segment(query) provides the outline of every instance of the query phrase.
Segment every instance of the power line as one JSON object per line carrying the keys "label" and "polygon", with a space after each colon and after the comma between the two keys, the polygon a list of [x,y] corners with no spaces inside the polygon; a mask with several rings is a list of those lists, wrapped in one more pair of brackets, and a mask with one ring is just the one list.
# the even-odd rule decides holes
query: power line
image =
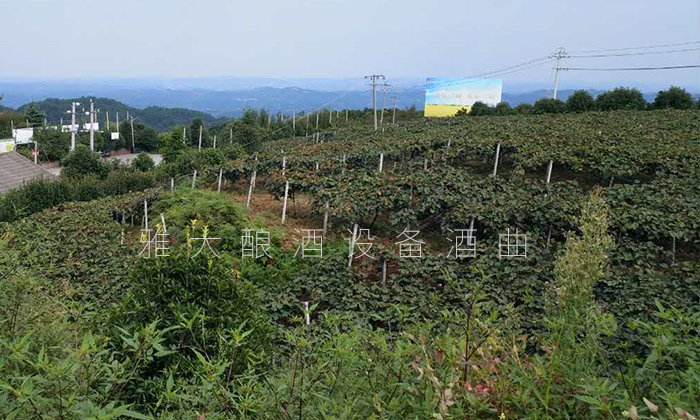
{"label": "power line", "polygon": [[626,71],[649,70],[660,70],[677,69],[696,68],[700,68],[700,65],[683,65],[681,66],[675,66],[653,67],[649,67],[615,68],[562,68],[559,70],[587,71]]}
{"label": "power line", "polygon": [[696,48],[692,48],[674,50],[660,51],[653,51],[632,53],[610,54],[581,55],[572,55],[569,57],[576,58],[589,58],[610,57],[633,56],[649,55],[656,54],[662,54],[682,52],[695,51],[700,50],[700,47]]}
{"label": "power line", "polygon": [[606,52],[623,51],[643,49],[648,49],[668,47],[683,46],[685,45],[700,44],[700,41],[689,41],[691,42],[675,43],[663,44],[647,46],[635,47],[618,48],[608,49],[586,50],[578,51],[574,51],[574,53],[589,53]]}

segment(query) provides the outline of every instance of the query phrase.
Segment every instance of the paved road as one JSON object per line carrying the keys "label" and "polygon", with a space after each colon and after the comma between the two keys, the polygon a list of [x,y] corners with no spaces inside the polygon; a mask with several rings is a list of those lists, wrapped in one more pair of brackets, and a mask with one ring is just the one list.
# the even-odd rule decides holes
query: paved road
{"label": "paved road", "polygon": [[[107,159],[116,159],[122,161],[123,163],[130,164],[131,160],[132,160],[138,155],[134,154],[127,154],[125,155],[116,156],[112,157],[108,157]],[[60,175],[61,171],[61,167],[51,167],[49,168],[45,168],[46,170],[55,175]],[[158,154],[149,154],[154,161],[156,165],[160,164],[162,160],[162,155]]]}

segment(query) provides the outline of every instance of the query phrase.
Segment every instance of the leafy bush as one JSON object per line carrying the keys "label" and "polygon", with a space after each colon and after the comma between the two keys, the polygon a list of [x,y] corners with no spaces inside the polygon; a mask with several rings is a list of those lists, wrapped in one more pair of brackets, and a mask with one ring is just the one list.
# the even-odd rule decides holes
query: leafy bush
{"label": "leafy bush", "polygon": [[590,111],[595,109],[595,100],[589,92],[585,90],[576,90],[567,98],[566,104],[568,112],[585,112]]}
{"label": "leafy bush", "polygon": [[632,88],[617,87],[616,89],[599,94],[596,99],[596,105],[600,110],[605,111],[623,109],[630,109],[641,110],[645,109],[647,104],[642,94],[639,90]]}
{"label": "leafy bush", "polygon": [[693,99],[691,94],[684,89],[673,86],[666,91],[659,91],[653,103],[653,107],[656,109],[672,108],[679,109],[690,109],[693,105]]}
{"label": "leafy bush", "polygon": [[493,109],[487,104],[480,101],[476,101],[471,107],[469,114],[471,116],[480,116],[493,115]]}
{"label": "leafy bush", "polygon": [[567,110],[566,105],[563,101],[555,99],[547,98],[543,98],[536,101],[533,105],[531,112],[533,114],[542,114],[561,113],[565,113]]}
{"label": "leafy bush", "polygon": [[148,154],[144,152],[140,152],[134,159],[131,163],[132,167],[137,170],[144,172],[150,171],[154,169],[155,165],[154,161]]}
{"label": "leafy bush", "polygon": [[72,178],[52,179],[36,179],[24,184],[21,188],[11,191],[0,197],[0,222],[10,222],[20,218],[63,203],[74,201],[87,201],[112,195],[118,195],[145,190],[154,186],[155,182],[153,175],[141,172],[123,171],[110,171],[105,178],[94,176],[87,176],[77,179]]}
{"label": "leafy bush", "polygon": [[91,151],[85,145],[77,145],[75,150],[62,159],[61,163],[62,169],[62,175],[71,178],[77,178],[89,175],[95,175],[99,177],[105,177],[109,171],[109,168],[100,158],[99,154]]}

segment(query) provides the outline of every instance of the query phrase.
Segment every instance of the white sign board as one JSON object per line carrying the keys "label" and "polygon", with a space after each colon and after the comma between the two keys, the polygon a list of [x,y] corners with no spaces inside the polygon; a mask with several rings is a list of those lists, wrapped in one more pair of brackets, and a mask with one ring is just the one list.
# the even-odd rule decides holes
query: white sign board
{"label": "white sign board", "polygon": [[111,139],[114,140],[118,140],[119,138],[119,132],[111,132]]}
{"label": "white sign board", "polygon": [[33,134],[33,128],[22,128],[14,129],[12,134],[16,144],[27,144],[32,142]]}

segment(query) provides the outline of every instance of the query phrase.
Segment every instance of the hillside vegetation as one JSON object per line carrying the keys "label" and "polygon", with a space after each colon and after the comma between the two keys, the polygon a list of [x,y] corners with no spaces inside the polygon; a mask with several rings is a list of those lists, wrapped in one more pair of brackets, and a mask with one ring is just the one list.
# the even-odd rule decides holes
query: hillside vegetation
{"label": "hillside vegetation", "polygon": [[[8,214],[0,242],[0,362],[0,418],[336,419],[696,419],[700,411],[700,263],[700,115],[694,110],[622,111],[413,120],[375,130],[357,125],[297,126],[291,138],[226,138],[220,126],[217,148],[210,142],[201,150],[177,130],[168,133],[164,163],[155,169],[143,164],[144,176],[113,167],[97,182],[90,171],[75,171],[73,194],[93,185],[110,186],[97,200],[75,203],[51,202],[30,211],[13,211],[14,200],[2,204]],[[146,219],[151,230],[168,228],[168,257],[143,254]],[[304,229],[325,229],[321,258],[301,258]],[[516,231],[527,236],[527,250],[517,257],[504,255],[500,235]],[[269,249],[246,256],[249,233],[269,233]],[[412,231],[421,244],[420,258],[401,257],[400,244]],[[52,189],[42,185],[16,194],[16,201]],[[247,130],[265,126],[264,117],[250,114]],[[456,247],[473,243],[473,255],[456,255]],[[132,193],[119,184],[155,188]],[[457,235],[470,227],[476,230],[461,243]],[[204,246],[201,238],[211,238],[213,250]]]}

